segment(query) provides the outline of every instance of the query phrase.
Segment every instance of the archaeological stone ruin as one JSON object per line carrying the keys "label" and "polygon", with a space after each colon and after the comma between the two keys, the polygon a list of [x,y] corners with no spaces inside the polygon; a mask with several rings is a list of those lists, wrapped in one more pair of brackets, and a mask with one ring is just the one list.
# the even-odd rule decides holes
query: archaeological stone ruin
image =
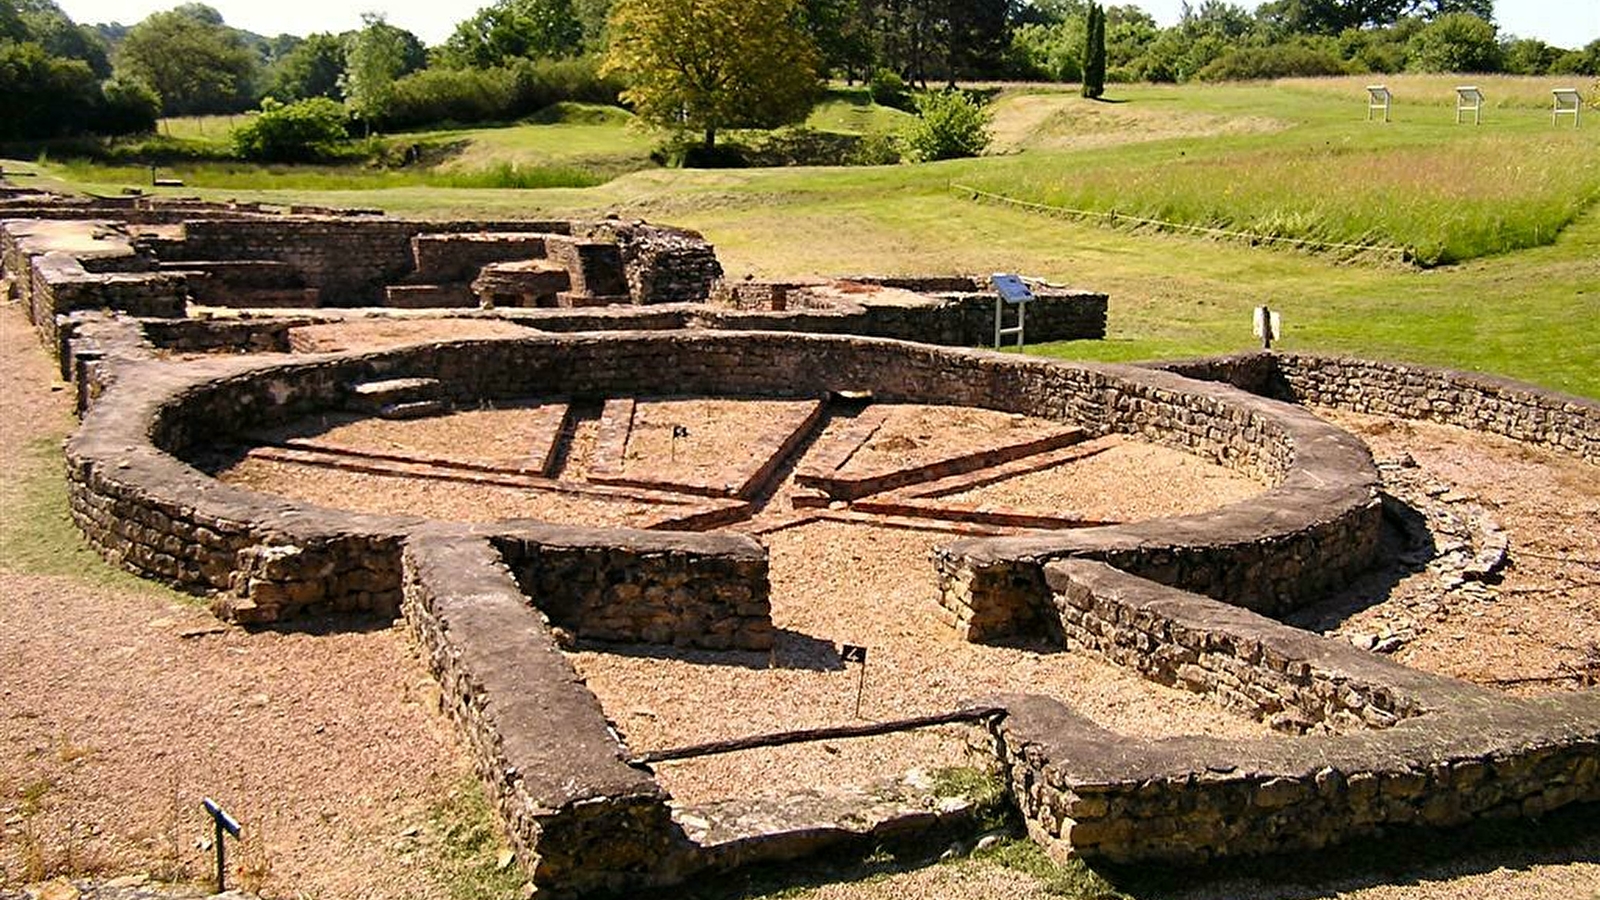
{"label": "archaeological stone ruin", "polygon": [[[66,447],[71,514],[91,545],[117,566],[208,597],[218,617],[252,627],[315,612],[397,616],[417,640],[529,879],[555,896],[624,893],[834,849],[864,853],[891,837],[972,830],[973,808],[903,786],[865,792],[845,811],[763,801],[690,807],[675,803],[562,652],[573,639],[748,653],[774,643],[768,549],[747,524],[787,479],[785,518],[935,519],[948,528],[926,570],[929,603],[956,638],[977,643],[1036,637],[1206,697],[1285,736],[1264,741],[1134,737],[1104,730],[1056,698],[1019,693],[972,697],[971,745],[989,760],[1032,838],[1060,857],[1183,863],[1324,847],[1401,826],[1443,827],[1600,801],[1600,688],[1522,698],[1424,671],[1282,621],[1378,563],[1385,512],[1380,472],[1363,442],[1305,409],[1327,407],[1449,423],[1600,463],[1600,404],[1499,379],[1414,366],[1280,352],[1142,366],[1076,363],[975,349],[993,338],[994,295],[974,277],[860,276],[772,283],[730,277],[700,234],[636,221],[412,221],[364,213],[128,198],[78,200],[13,189],[0,203],[5,295],[20,301],[75,391],[81,422]],[[1092,522],[949,502],[934,490],[1066,457],[1079,442],[1113,434],[1177,449],[1264,483],[1261,494],[1205,512],[1126,522]],[[234,444],[267,458],[435,480],[518,486],[641,510],[626,528],[518,518],[471,522],[333,508],[218,480],[209,455]],[[552,436],[583,406],[598,418],[595,459],[582,483],[558,475],[554,437],[513,468],[399,454],[362,456],[309,439],[262,436],[317,416],[423,419],[529,397],[547,398]],[[621,457],[647,398],[671,395],[794,401],[748,440],[757,462],[700,481],[631,474]],[[866,478],[842,465],[873,429],[876,402],[970,407],[1049,420],[1053,431]],[[1046,286],[1028,310],[1029,342],[1103,338],[1107,296]],[[435,328],[426,340],[325,352],[304,337],[329,324],[421,321]]]}

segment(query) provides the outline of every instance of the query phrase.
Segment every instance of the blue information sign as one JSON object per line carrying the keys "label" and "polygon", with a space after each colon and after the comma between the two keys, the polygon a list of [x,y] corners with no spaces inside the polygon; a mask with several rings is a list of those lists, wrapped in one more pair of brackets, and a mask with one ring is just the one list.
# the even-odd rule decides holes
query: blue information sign
{"label": "blue information sign", "polygon": [[998,273],[991,276],[991,283],[1000,295],[1006,302],[1016,304],[1025,303],[1035,299],[1032,292],[1018,275]]}

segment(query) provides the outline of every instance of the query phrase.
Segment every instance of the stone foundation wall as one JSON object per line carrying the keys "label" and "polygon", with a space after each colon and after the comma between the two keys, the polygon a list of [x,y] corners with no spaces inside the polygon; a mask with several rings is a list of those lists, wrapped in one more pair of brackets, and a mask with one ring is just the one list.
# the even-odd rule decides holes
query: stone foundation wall
{"label": "stone foundation wall", "polygon": [[1070,560],[1048,565],[1045,571],[1065,645],[1138,672],[1153,681],[1208,695],[1225,706],[1290,733],[1388,727],[1466,696],[1489,692],[1424,674],[1339,641],[1327,639],[1228,604],[1151,582],[1099,562]]}
{"label": "stone foundation wall", "polygon": [[1162,363],[1160,367],[1191,377],[1231,383],[1253,392],[1304,404],[1438,422],[1501,435],[1529,444],[1548,447],[1600,465],[1600,402],[1543,390],[1525,383],[1482,374],[1395,363],[1291,353],[1263,353],[1203,360]]}
{"label": "stone foundation wall", "polygon": [[723,270],[712,246],[697,232],[636,222],[606,220],[580,230],[588,237],[614,242],[619,246],[629,293],[638,304],[693,303],[703,302],[710,296],[713,286],[723,277]]}
{"label": "stone foundation wall", "polygon": [[1071,557],[1101,560],[1143,577],[1275,616],[1298,608],[1367,567],[1376,551],[1381,516],[1376,468],[1362,442],[1298,409],[1221,386],[1219,390],[1152,371],[1153,379],[1121,378],[1096,397],[1101,404],[1080,422],[1095,433],[1120,432],[1179,448],[1259,478],[1273,487],[1265,494],[1228,507],[1196,515],[1033,537],[970,539],[953,542],[935,552],[946,621],[970,639],[987,640],[1054,625],[1041,566],[1049,560]]}
{"label": "stone foundation wall", "polygon": [[241,353],[288,352],[292,349],[289,332],[294,328],[317,323],[317,319],[308,317],[292,318],[283,317],[263,319],[142,319],[139,324],[147,340],[155,347],[180,353],[220,351]]}
{"label": "stone foundation wall", "polygon": [[999,728],[1002,756],[1031,836],[1056,853],[1124,863],[1153,860],[1189,864],[1218,858],[1310,850],[1380,833],[1390,826],[1451,826],[1482,817],[1532,817],[1571,803],[1600,801],[1600,691],[1531,699],[1480,698],[1460,701],[1445,711],[1406,720],[1386,730],[1305,740],[1231,741],[1195,737],[1153,741],[1107,732],[1053,700],[1034,696],[1002,698],[1010,713]]}
{"label": "stone foundation wall", "polygon": [[428,222],[385,219],[257,219],[249,220],[198,220],[185,222],[184,240],[166,243],[157,250],[164,261],[189,260],[272,260],[291,264],[308,287],[319,289],[324,306],[382,305],[384,285],[402,281],[414,268],[411,241],[416,234],[488,231],[564,232],[569,225],[555,222]]}
{"label": "stone foundation wall", "polygon": [[497,544],[525,594],[557,624],[580,638],[695,647],[714,650],[770,650],[774,634],[770,614],[766,551],[752,538],[735,535],[673,535],[669,533],[614,531],[583,544],[553,542],[532,537],[500,539]]}
{"label": "stone foundation wall", "polygon": [[643,885],[679,852],[682,838],[671,821],[664,794],[649,773],[626,765],[626,754],[598,702],[557,647],[544,617],[529,605],[508,568],[488,541],[419,535],[405,549],[405,616],[443,690],[442,706],[457,723],[478,772],[534,885],[561,897]]}
{"label": "stone foundation wall", "polygon": [[[784,285],[736,285],[721,290],[728,308],[697,309],[692,315],[695,324],[708,329],[776,331],[852,335],[910,341],[943,346],[993,346],[993,295],[944,296],[920,305],[856,305],[822,306],[794,302],[805,295],[803,291],[779,291]],[[1061,340],[1104,339],[1108,297],[1093,292],[1063,292],[1041,297],[1029,305],[1026,339],[1029,344]],[[1014,311],[1009,311],[1006,326],[1014,324]]]}

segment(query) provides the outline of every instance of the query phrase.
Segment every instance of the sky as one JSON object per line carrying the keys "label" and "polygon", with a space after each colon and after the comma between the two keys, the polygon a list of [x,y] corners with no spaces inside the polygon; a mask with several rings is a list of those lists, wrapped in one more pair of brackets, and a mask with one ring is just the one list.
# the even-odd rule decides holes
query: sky
{"label": "sky", "polygon": [[[382,12],[390,23],[408,29],[430,45],[442,43],[458,22],[468,17],[481,3],[476,0],[451,2],[403,0],[203,0],[221,12],[227,24],[268,36],[286,33],[302,35],[320,31],[339,32],[359,27],[361,12]],[[1538,37],[1555,46],[1576,48],[1600,37],[1600,0],[1495,0],[1495,13],[1502,32],[1522,37]],[[151,13],[172,8],[183,0],[56,0],[77,23],[120,22],[130,26]],[[1135,0],[1135,4],[1143,8],[1164,26],[1177,22],[1183,0]],[[1255,3],[1245,0],[1241,4],[1254,8]]]}

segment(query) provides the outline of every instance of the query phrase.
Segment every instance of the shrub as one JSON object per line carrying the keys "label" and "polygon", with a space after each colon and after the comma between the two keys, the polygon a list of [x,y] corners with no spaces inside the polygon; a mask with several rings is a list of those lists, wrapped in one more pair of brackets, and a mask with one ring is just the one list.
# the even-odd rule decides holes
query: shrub
{"label": "shrub", "polygon": [[1263,47],[1247,47],[1229,51],[1199,71],[1197,77],[1205,81],[1231,81],[1296,77],[1314,77],[1346,74],[1349,66],[1335,54],[1327,50],[1296,44],[1280,44]]}
{"label": "shrub", "polygon": [[514,120],[564,101],[616,105],[622,86],[617,80],[599,75],[597,60],[591,58],[553,60],[519,60],[507,66],[484,69],[431,68],[400,78],[394,83],[386,109],[377,124],[386,129],[402,129],[448,122],[464,124]]}
{"label": "shrub", "polygon": [[966,94],[958,91],[944,91],[925,94],[917,99],[918,119],[907,127],[901,138],[911,158],[924,162],[980,155],[987,147],[990,141],[988,112]]}
{"label": "shrub", "polygon": [[874,71],[866,86],[871,100],[876,104],[910,112],[913,108],[912,98],[904,80],[892,70],[885,68],[879,68]]}
{"label": "shrub", "polygon": [[433,68],[417,72],[394,81],[387,107],[379,123],[385,129],[402,129],[446,122],[467,123],[506,119],[512,117],[519,88],[517,70],[510,68],[476,69],[455,69]]}
{"label": "shrub", "polygon": [[269,98],[263,101],[260,113],[249,123],[234,130],[233,139],[236,153],[245,159],[276,162],[309,162],[327,159],[339,155],[340,148],[348,139],[349,114],[343,105],[324,97],[316,97],[286,105]]}

